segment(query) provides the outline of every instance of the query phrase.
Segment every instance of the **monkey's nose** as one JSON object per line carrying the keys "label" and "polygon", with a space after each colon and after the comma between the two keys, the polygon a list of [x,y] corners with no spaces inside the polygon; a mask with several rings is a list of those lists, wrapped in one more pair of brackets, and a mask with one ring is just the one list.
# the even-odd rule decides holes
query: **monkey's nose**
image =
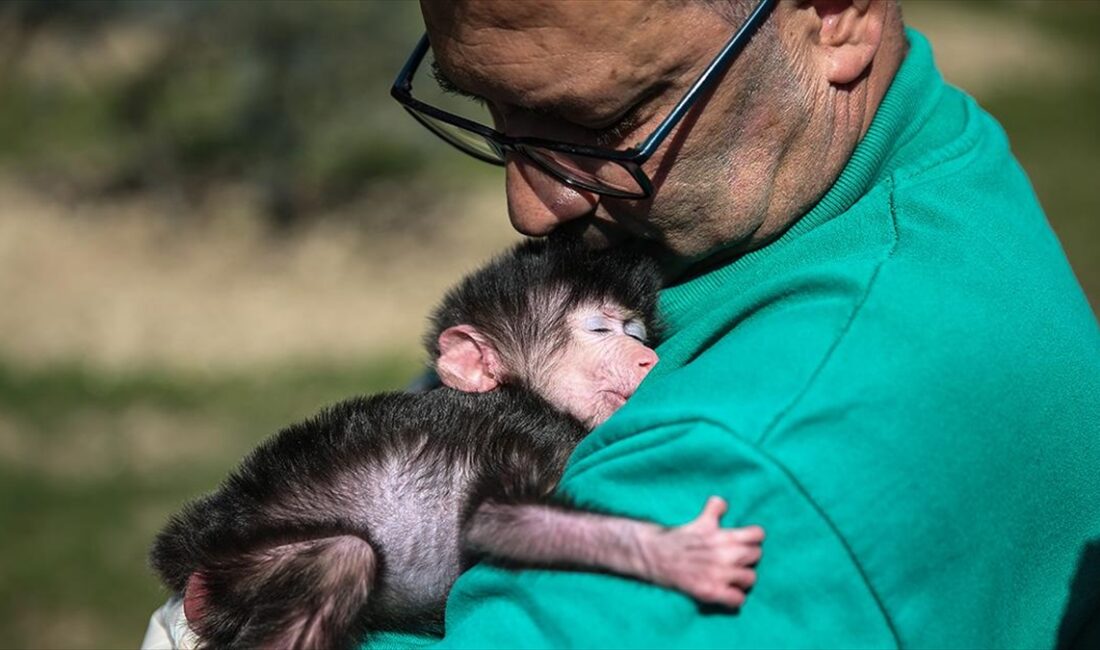
{"label": "monkey's nose", "polygon": [[644,346],[638,356],[638,366],[648,370],[657,363],[659,359],[656,353],[651,349]]}

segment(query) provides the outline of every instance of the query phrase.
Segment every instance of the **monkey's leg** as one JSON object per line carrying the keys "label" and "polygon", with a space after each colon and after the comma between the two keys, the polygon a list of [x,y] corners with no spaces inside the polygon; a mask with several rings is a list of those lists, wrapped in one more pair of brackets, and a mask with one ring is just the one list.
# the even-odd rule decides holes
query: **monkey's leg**
{"label": "monkey's leg", "polygon": [[183,595],[186,619],[205,645],[216,647],[249,648],[262,647],[324,650],[349,646],[360,631],[364,612],[377,569],[375,552],[366,541],[355,535],[337,535],[329,537],[310,539],[255,550],[204,565],[188,579]]}
{"label": "monkey's leg", "polygon": [[746,592],[755,582],[754,566],[761,556],[762,529],[756,526],[726,529],[720,528],[719,520],[726,510],[725,500],[711,496],[699,517],[685,525],[669,528],[626,518],[601,515],[542,504],[506,504],[488,501],[479,506],[468,523],[465,538],[466,545],[473,551],[526,564],[545,566],[573,566],[610,571],[679,590],[702,602],[719,604],[734,608],[743,604]]}

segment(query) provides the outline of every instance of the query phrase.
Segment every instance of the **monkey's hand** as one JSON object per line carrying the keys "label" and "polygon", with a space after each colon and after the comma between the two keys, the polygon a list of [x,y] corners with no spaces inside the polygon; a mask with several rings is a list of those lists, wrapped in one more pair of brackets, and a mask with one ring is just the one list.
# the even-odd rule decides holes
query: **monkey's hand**
{"label": "monkey's hand", "polygon": [[744,602],[746,592],[755,581],[754,565],[760,558],[764,531],[758,526],[730,529],[720,529],[719,520],[727,508],[724,500],[712,496],[699,517],[685,525],[673,528],[664,528],[653,523],[541,504],[511,504],[487,501],[477,508],[466,528],[465,543],[470,551],[542,566],[577,566],[601,569],[637,578],[681,591],[702,602],[737,608]]}
{"label": "monkey's hand", "polygon": [[682,526],[659,530],[640,539],[641,574],[651,582],[681,591],[702,602],[738,608],[744,603],[747,592],[756,581],[755,566],[762,554],[761,544],[764,538],[764,530],[758,526],[722,529],[718,522],[727,509],[726,501],[716,496],[708,499],[701,514],[694,520]]}

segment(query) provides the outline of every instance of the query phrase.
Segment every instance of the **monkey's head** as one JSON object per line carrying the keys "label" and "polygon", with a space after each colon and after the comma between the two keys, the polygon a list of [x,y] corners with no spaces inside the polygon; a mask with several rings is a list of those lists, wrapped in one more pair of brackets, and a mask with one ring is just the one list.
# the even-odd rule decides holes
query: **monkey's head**
{"label": "monkey's head", "polygon": [[563,239],[527,240],[471,275],[449,292],[435,313],[425,342],[440,378],[448,387],[469,392],[485,392],[506,384],[526,387],[591,428],[603,422],[628,398],[658,359],[650,346],[658,333],[656,303],[660,280],[655,264],[641,254],[625,250],[590,251]]}

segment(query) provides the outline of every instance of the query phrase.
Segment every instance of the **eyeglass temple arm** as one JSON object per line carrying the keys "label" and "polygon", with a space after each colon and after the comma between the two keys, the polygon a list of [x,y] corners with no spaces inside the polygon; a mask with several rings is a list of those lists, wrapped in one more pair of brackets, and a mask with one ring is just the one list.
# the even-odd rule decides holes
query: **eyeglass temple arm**
{"label": "eyeglass temple arm", "polygon": [[[684,96],[657,128],[635,151],[635,162],[640,164],[647,160],[700,96],[714,86],[720,77],[716,71],[726,66],[732,57],[736,56],[747,43],[748,37],[757,30],[777,0],[761,0],[741,27],[727,42],[722,50],[703,72]],[[427,33],[425,33],[399,72],[391,90],[391,95],[398,99],[411,91],[411,78],[424,57],[430,45]]]}
{"label": "eyeglass temple arm", "polygon": [[421,38],[413,51],[399,72],[391,89],[391,96],[396,97],[397,92],[407,93],[411,91],[411,81],[413,74],[422,61],[430,45],[427,32]]}
{"label": "eyeglass temple arm", "polygon": [[715,72],[725,67],[731,59],[739,53],[747,43],[748,39],[765,19],[776,0],[761,0],[741,27],[727,42],[723,49],[708,66],[670,113],[650,136],[636,149],[639,163],[644,162],[654,152],[664,139],[691,107],[697,98],[714,86],[721,77]]}

